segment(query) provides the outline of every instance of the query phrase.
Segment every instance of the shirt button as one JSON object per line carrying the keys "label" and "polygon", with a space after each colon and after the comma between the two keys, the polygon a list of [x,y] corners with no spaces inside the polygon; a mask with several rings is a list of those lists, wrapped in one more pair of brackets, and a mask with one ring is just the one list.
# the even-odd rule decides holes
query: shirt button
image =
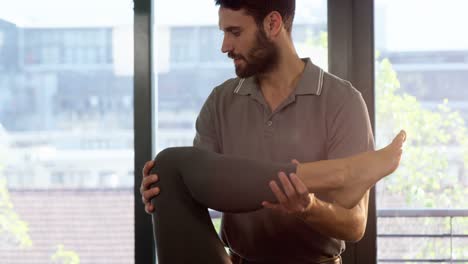
{"label": "shirt button", "polygon": [[271,120],[267,122],[267,126],[270,126],[268,127],[272,126],[273,122]]}

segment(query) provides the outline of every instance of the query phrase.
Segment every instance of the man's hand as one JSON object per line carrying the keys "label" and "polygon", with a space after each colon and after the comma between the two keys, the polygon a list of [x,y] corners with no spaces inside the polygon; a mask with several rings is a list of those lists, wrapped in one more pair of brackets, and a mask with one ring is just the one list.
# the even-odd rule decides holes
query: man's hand
{"label": "man's hand", "polygon": [[156,183],[158,180],[158,175],[156,174],[149,174],[152,169],[155,165],[153,160],[145,163],[144,167],[142,171],[143,178],[140,189],[140,192],[142,196],[142,200],[145,205],[145,211],[149,214],[153,213],[156,210],[151,202],[151,199],[155,197],[159,194],[160,191],[158,187],[150,188],[152,184]]}
{"label": "man's hand", "polygon": [[[289,179],[284,172],[279,172],[278,176],[284,190],[284,193],[275,181],[271,181],[269,185],[279,203],[272,203],[265,201],[261,204],[266,208],[278,210],[290,214],[300,214],[306,211],[311,205],[314,200],[313,194],[309,194],[308,189],[295,173],[291,173]],[[296,160],[291,161],[298,166],[299,162]]]}

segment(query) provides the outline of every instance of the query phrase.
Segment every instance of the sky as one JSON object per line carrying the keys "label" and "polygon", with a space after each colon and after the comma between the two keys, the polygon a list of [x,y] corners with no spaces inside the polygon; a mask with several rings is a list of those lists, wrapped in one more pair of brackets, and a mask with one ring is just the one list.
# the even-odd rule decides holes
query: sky
{"label": "sky", "polygon": [[397,51],[434,50],[468,50],[468,35],[465,28],[468,24],[468,0],[376,0],[377,11],[382,6],[387,13],[380,13],[376,12],[376,20],[385,18],[384,26],[378,27],[375,29],[384,33],[386,49]]}
{"label": "sky", "polygon": [[[31,27],[56,26],[64,27],[69,26],[103,26],[119,24],[131,24],[133,19],[133,0],[43,0],[39,1],[31,0],[0,0],[0,17],[12,21],[20,25]],[[154,2],[155,17],[159,24],[182,25],[189,25],[195,23],[212,25],[218,23],[218,7],[216,7],[213,0],[163,0]],[[297,4],[299,12],[299,20],[305,19],[314,21],[318,19],[313,12],[320,9],[320,7],[325,7],[326,0],[297,0]]]}
{"label": "sky", "polygon": [[[468,50],[468,35],[463,25],[468,25],[468,16],[466,12],[468,8],[468,0],[375,0],[376,12],[376,35],[378,39],[375,47],[380,50],[404,51],[427,50]],[[128,25],[133,25],[133,0],[43,0],[39,1],[29,0],[0,0],[0,17],[24,27],[94,27]],[[217,25],[217,8],[214,4],[214,0],[163,0],[155,2],[155,22],[160,26],[173,25]],[[307,21],[314,22],[326,20],[326,0],[297,0],[296,23]]]}
{"label": "sky", "polygon": [[133,24],[133,0],[36,0],[0,0],[0,18],[11,21],[19,26],[34,27],[68,27],[107,26]]}

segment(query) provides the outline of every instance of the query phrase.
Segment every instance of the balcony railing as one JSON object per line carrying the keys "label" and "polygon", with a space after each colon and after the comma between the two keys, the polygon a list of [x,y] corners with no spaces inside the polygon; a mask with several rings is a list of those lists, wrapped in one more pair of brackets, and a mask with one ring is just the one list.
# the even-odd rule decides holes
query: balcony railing
{"label": "balcony railing", "polygon": [[468,210],[423,209],[384,209],[377,211],[378,219],[378,223],[377,227],[378,231],[378,263],[468,263]]}
{"label": "balcony railing", "polygon": [[[378,263],[468,263],[468,210],[420,209],[382,209],[377,211],[378,221],[377,226],[378,232],[377,236],[378,240]],[[222,213],[215,211],[210,211],[211,218],[220,218]]]}

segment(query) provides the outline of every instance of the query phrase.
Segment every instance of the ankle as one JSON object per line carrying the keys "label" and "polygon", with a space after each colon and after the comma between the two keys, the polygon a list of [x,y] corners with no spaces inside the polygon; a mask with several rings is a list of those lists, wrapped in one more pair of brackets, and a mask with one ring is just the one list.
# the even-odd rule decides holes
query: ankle
{"label": "ankle", "polygon": [[351,162],[349,160],[345,160],[343,168],[342,168],[340,173],[340,177],[336,183],[339,188],[344,188],[345,186],[346,179],[348,179],[352,176],[353,170]]}

